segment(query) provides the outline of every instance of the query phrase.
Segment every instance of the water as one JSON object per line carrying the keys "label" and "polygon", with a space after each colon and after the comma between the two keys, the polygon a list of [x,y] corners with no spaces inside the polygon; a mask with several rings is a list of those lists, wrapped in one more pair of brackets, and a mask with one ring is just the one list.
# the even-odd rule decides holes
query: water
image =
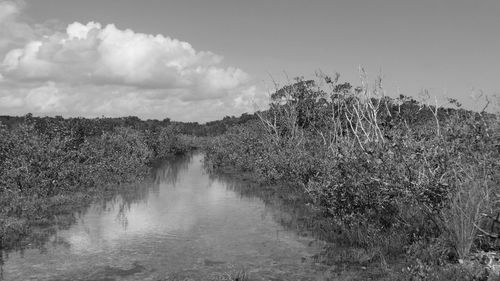
{"label": "water", "polygon": [[263,191],[249,183],[232,177],[210,176],[203,167],[201,154],[183,156],[166,163],[156,171],[153,182],[148,182],[138,186],[134,192],[118,195],[111,199],[93,204],[84,212],[78,215],[75,223],[67,229],[61,229],[45,238],[43,243],[3,256],[2,276],[4,280],[163,280],[191,278],[195,280],[205,280],[212,275],[244,269],[252,280],[323,280],[321,266],[309,259],[320,251],[320,244],[308,236],[298,235],[297,218],[301,216],[299,209],[281,204],[279,200],[266,194],[274,194],[271,190]]}

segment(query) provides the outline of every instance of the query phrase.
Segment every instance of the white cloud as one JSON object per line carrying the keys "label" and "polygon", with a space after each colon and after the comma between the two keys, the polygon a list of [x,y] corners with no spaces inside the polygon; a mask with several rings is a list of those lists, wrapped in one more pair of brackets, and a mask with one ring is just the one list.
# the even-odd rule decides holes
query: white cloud
{"label": "white cloud", "polygon": [[[29,112],[37,113],[41,115],[52,115],[98,117],[103,115],[115,117],[133,115],[148,118],[162,119],[168,117],[183,121],[208,121],[217,119],[227,115],[236,115],[253,110],[256,103],[261,102],[256,88],[251,86],[239,92],[224,98],[217,99],[187,100],[183,98],[185,90],[176,90],[180,92],[166,94],[164,89],[142,89],[128,86],[106,85],[74,85],[50,81],[38,84],[10,86],[0,89],[0,111],[4,114],[23,114]],[[22,108],[23,112],[17,113]]]}
{"label": "white cloud", "polygon": [[28,106],[38,112],[43,113],[58,111],[67,111],[64,107],[63,102],[64,96],[59,94],[59,90],[53,82],[48,82],[46,85],[36,88],[29,90],[28,94],[27,94],[25,99]]}
{"label": "white cloud", "polygon": [[15,2],[6,1],[4,2],[0,2],[0,23],[2,23],[8,20],[13,17],[17,16],[20,12],[20,8],[19,4],[13,3]]}
{"label": "white cloud", "polygon": [[[11,33],[13,25],[28,26],[31,31],[25,34],[23,44],[14,45],[2,54],[0,40],[0,78],[0,86],[0,110],[7,112],[51,114],[58,114],[88,117],[106,115],[112,116],[135,115],[147,118],[163,118],[168,116],[174,119],[204,121],[228,115],[240,114],[246,111],[252,111],[254,102],[258,102],[262,99],[256,87],[251,85],[249,75],[239,68],[222,66],[222,57],[210,52],[197,51],[188,43],[167,36],[138,33],[128,29],[120,29],[112,24],[104,25],[94,22],[83,24],[76,22],[68,25],[65,30],[57,30],[38,25],[37,30],[43,30],[43,35],[18,19],[21,8],[6,0],[0,4],[10,8],[0,11],[0,34],[6,34],[9,42],[14,42],[16,38]],[[9,22],[8,27],[2,22]]]}
{"label": "white cloud", "polygon": [[86,25],[80,24],[82,23],[75,22],[75,23],[68,25],[66,31],[68,35],[69,39],[79,39],[83,40],[87,38],[89,32],[94,29],[99,30],[100,30],[102,26],[101,25],[100,23],[90,22]]}
{"label": "white cloud", "polygon": [[24,101],[22,98],[13,96],[7,96],[3,97],[0,97],[0,103],[3,107],[14,108],[22,107],[24,105]]}
{"label": "white cloud", "polygon": [[0,1],[0,55],[7,49],[11,47],[16,47],[24,43],[26,40],[33,39],[38,32],[40,27],[33,27],[26,23],[18,20],[24,7],[23,2]]}
{"label": "white cloud", "polygon": [[188,43],[160,35],[156,36],[133,32],[132,30],[121,30],[110,24],[103,28],[99,23],[91,22],[85,25],[78,23],[69,24],[65,33],[57,32],[50,36],[29,42],[22,48],[14,49],[8,52],[3,61],[3,75],[16,81],[33,80],[50,80],[66,82],[84,82],[92,84],[110,84],[125,85],[143,88],[169,89],[182,88],[194,90],[198,99],[208,98],[212,95],[237,88],[246,83],[248,79],[248,75],[240,69],[231,67],[227,68],[220,67],[221,57],[209,52],[198,52]]}

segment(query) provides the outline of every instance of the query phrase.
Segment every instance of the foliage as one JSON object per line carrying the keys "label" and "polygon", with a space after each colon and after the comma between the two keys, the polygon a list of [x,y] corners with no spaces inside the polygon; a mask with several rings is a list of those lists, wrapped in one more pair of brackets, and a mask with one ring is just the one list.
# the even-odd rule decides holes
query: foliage
{"label": "foliage", "polygon": [[156,127],[149,130],[145,131],[146,142],[152,153],[153,159],[161,159],[165,158],[170,155],[174,154],[178,154],[184,152],[188,150],[187,143],[181,139],[179,132],[176,132],[175,129],[170,126],[166,127]]}
{"label": "foliage", "polygon": [[[338,75],[334,78],[323,76],[317,81],[298,78],[291,84],[276,90],[271,99],[270,110],[258,113],[260,122],[250,122],[233,128],[213,140],[207,149],[206,160],[213,168],[229,166],[254,173],[261,182],[286,182],[304,188],[316,208],[347,233],[353,233],[351,242],[370,247],[380,247],[380,238],[392,233],[404,238],[401,242],[400,253],[415,243],[430,243],[438,239],[445,241],[447,254],[440,256],[465,258],[477,243],[477,227],[483,223],[482,213],[494,213],[500,211],[493,200],[500,183],[500,123],[496,115],[426,104],[404,96],[393,98],[386,97],[380,79],[371,87],[362,72],[362,85],[358,87],[338,82]],[[451,106],[461,106],[457,101],[451,100]]]}
{"label": "foliage", "polygon": [[49,118],[36,118],[28,114],[23,121],[8,127],[0,125],[0,248],[8,247],[28,232],[31,223],[47,220],[54,205],[69,204],[78,205],[79,194],[85,194],[88,198],[93,194],[106,192],[109,187],[131,182],[144,178],[148,173],[149,169],[147,165],[157,158],[163,158],[170,154],[183,152],[191,149],[171,126],[155,126],[141,121],[134,117],[125,118],[119,123],[106,119],[96,119],[92,120],[80,118],[65,119],[61,117]]}

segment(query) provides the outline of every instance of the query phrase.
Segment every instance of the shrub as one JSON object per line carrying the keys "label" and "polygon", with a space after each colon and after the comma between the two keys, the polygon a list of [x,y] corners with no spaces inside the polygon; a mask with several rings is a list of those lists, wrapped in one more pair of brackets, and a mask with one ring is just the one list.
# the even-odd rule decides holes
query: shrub
{"label": "shrub", "polygon": [[439,245],[448,245],[447,252],[465,257],[476,242],[477,227],[482,223],[480,214],[493,212],[492,194],[497,191],[500,180],[500,123],[495,115],[423,104],[402,95],[395,99],[384,96],[380,79],[372,89],[366,83],[354,88],[348,83],[339,84],[337,78],[322,77],[324,83],[299,79],[273,93],[269,111],[259,112],[260,123],[256,122],[231,129],[208,145],[206,159],[214,167],[229,166],[254,173],[262,182],[287,182],[304,188],[316,208],[351,235],[352,242],[374,247],[381,236],[397,232],[402,254],[412,243],[432,243],[438,239],[447,240]]}
{"label": "shrub", "polygon": [[29,114],[23,122],[10,129],[0,125],[0,247],[9,247],[14,241],[29,232],[29,224],[35,221],[46,221],[54,205],[66,204],[79,205],[81,197],[77,194],[86,194],[88,199],[93,195],[105,193],[109,187],[136,181],[146,176],[149,170],[148,164],[155,158],[161,158],[172,153],[178,153],[189,149],[179,138],[176,132],[169,128],[156,128],[153,134],[129,127],[117,126],[100,120],[49,118],[35,120]]}

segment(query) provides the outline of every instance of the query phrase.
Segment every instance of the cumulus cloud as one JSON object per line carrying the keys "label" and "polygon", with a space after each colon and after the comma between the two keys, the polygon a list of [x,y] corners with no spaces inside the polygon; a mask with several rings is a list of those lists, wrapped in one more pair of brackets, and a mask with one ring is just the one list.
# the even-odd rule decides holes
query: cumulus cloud
{"label": "cumulus cloud", "polygon": [[29,90],[26,96],[26,102],[28,106],[38,112],[42,112],[44,113],[58,111],[66,111],[63,104],[64,96],[60,95],[60,91],[53,82],[48,82],[46,85],[36,88]]}
{"label": "cumulus cloud", "polygon": [[31,37],[32,31],[29,25],[18,22],[17,19],[22,9],[21,5],[8,1],[0,2],[0,51],[8,47],[14,43],[21,38]]}
{"label": "cumulus cloud", "polygon": [[208,121],[217,119],[227,115],[236,115],[253,110],[258,97],[256,88],[251,86],[229,97],[217,99],[189,100],[181,98],[185,90],[179,89],[180,93],[166,95],[162,89],[144,89],[127,86],[107,85],[74,85],[49,81],[41,84],[33,85],[20,85],[0,88],[0,114],[23,114],[29,112],[36,113],[40,115],[53,115],[95,117],[106,116],[114,117],[134,115],[144,118],[151,118],[160,119],[168,117],[183,121]]}
{"label": "cumulus cloud", "polygon": [[14,80],[42,81],[47,80],[69,82],[82,82],[94,84],[112,84],[133,86],[143,88],[173,89],[180,88],[190,88],[197,91],[197,97],[202,98],[214,94],[237,88],[248,80],[248,74],[237,68],[222,68],[218,66],[222,58],[210,52],[198,52],[188,43],[160,35],[154,36],[116,28],[112,23],[102,28],[100,23],[90,22],[85,25],[76,22],[68,26],[65,33],[58,32],[50,36],[33,41],[28,42],[24,47],[11,50],[5,55],[3,62],[3,75]]}
{"label": "cumulus cloud", "polygon": [[25,21],[26,17],[22,14],[25,7],[24,2],[19,0],[15,2],[11,1],[0,1],[0,54],[4,54],[5,51],[11,48],[17,48],[24,45],[27,41],[32,40],[40,36],[43,36],[52,32],[53,27],[58,26],[60,23],[56,20],[51,20],[41,24],[30,24]]}
{"label": "cumulus cloud", "polygon": [[[223,57],[207,51],[196,51],[191,44],[163,35],[153,35],[135,32],[129,29],[121,29],[112,24],[105,25],[95,22],[84,24],[76,22],[68,25],[65,30],[53,30],[49,33],[45,27],[43,35],[18,19],[21,8],[12,2],[0,2],[0,19],[2,32],[12,42],[20,38],[8,34],[14,25],[24,25],[29,27],[32,32],[25,32],[23,44],[9,49],[2,54],[0,70],[0,84],[4,82],[4,88],[0,87],[0,108],[17,107],[36,113],[64,113],[64,115],[99,116],[137,115],[142,117],[155,118],[169,117],[186,120],[209,120],[213,118],[220,118],[222,114],[238,114],[252,110],[252,105],[260,98],[256,87],[251,85],[249,75],[239,68],[222,66]],[[9,92],[15,86],[17,91]],[[204,112],[196,113],[202,107]],[[214,109],[214,113],[207,112]]]}
{"label": "cumulus cloud", "polygon": [[20,9],[19,4],[14,3],[14,2],[7,1],[5,2],[0,2],[0,22],[4,22],[9,19],[16,16],[20,13]]}

